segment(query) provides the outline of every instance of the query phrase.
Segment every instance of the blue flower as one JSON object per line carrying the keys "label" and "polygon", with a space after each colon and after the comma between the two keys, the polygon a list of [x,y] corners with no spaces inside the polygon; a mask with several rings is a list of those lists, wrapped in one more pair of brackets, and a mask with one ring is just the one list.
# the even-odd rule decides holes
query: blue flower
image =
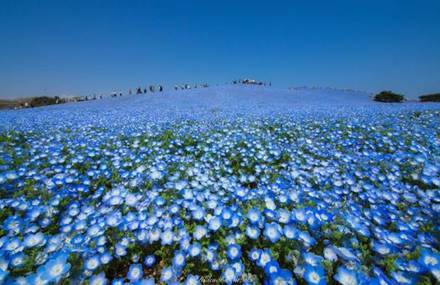
{"label": "blue flower", "polygon": [[61,253],[50,259],[47,263],[38,269],[38,272],[41,273],[41,277],[43,280],[47,280],[49,282],[57,282],[66,274],[67,274],[71,267],[71,266],[67,261],[68,255],[63,253]]}
{"label": "blue flower", "polygon": [[184,285],[199,285],[201,284],[200,279],[200,277],[196,275],[189,274],[185,280],[184,283]]}
{"label": "blue flower", "polygon": [[409,274],[401,271],[396,271],[398,272],[392,272],[391,275],[394,280],[400,284],[415,284],[417,283],[415,278]]}
{"label": "blue flower", "polygon": [[90,278],[89,283],[91,285],[105,285],[107,284],[107,280],[104,273],[100,273],[100,274],[92,276],[92,278]]}
{"label": "blue flower", "polygon": [[346,268],[342,266],[339,266],[335,275],[334,274],[334,279],[343,285],[354,285],[359,284],[359,283],[356,272],[352,270]]}
{"label": "blue flower", "polygon": [[194,237],[196,240],[200,240],[201,239],[207,234],[207,230],[206,227],[198,225],[198,226],[195,227],[194,232]]}
{"label": "blue flower", "polygon": [[200,255],[201,251],[201,249],[202,249],[200,244],[198,243],[194,243],[189,247],[188,252],[191,257],[195,257]]}
{"label": "blue flower", "polygon": [[296,282],[291,272],[287,270],[283,269],[280,270],[270,275],[269,281],[269,285],[276,285],[281,284],[292,285],[296,285]]}
{"label": "blue flower", "polygon": [[166,283],[170,282],[175,279],[175,273],[172,267],[165,267],[167,268],[163,268],[161,272],[161,276],[160,281]]}
{"label": "blue flower", "polygon": [[227,257],[231,260],[235,260],[240,258],[241,256],[241,247],[239,245],[235,244],[232,244],[227,247]]}
{"label": "blue flower", "polygon": [[100,260],[99,256],[96,255],[88,259],[85,263],[85,268],[88,270],[93,271],[100,266],[101,263]]}
{"label": "blue flower", "polygon": [[326,278],[324,270],[321,266],[315,266],[307,265],[303,274],[303,278],[305,279],[308,284],[313,284],[322,285],[326,284]]}
{"label": "blue flower", "polygon": [[261,213],[258,209],[254,208],[253,208],[249,210],[247,214],[247,217],[250,223],[254,224],[258,224],[260,222],[261,218]]}
{"label": "blue flower", "polygon": [[265,274],[268,276],[272,276],[270,275],[275,274],[281,269],[277,261],[276,260],[272,260],[272,261],[267,262],[264,267]]}
{"label": "blue flower", "polygon": [[210,219],[209,222],[208,228],[212,231],[216,231],[221,227],[222,223],[222,219],[219,217],[215,216]]}
{"label": "blue flower", "polygon": [[185,255],[180,251],[176,251],[175,253],[174,251],[174,256],[172,260],[173,265],[176,270],[177,271],[184,267],[186,259]]}
{"label": "blue flower", "polygon": [[260,229],[258,227],[251,225],[250,225],[246,227],[246,235],[250,238],[256,240],[260,235]]}
{"label": "blue flower", "polygon": [[43,246],[46,242],[46,240],[44,234],[40,233],[35,233],[37,234],[31,234],[27,235],[24,239],[24,246],[30,248],[39,246]]}
{"label": "blue flower", "polygon": [[230,284],[234,283],[237,279],[238,277],[236,271],[233,266],[227,265],[223,270],[222,274],[222,278],[223,280],[226,284]]}
{"label": "blue flower", "polygon": [[431,270],[440,267],[440,254],[438,253],[433,252],[432,250],[425,249],[421,251],[421,255],[419,259],[419,263],[423,266],[428,270]]}
{"label": "blue flower", "polygon": [[134,282],[140,280],[143,276],[143,272],[142,265],[137,263],[138,264],[132,264],[130,265],[129,270],[127,274],[127,279],[128,279],[132,282]]}
{"label": "blue flower", "polygon": [[323,260],[323,257],[316,255],[312,253],[307,252],[303,254],[304,261],[309,265],[317,267],[320,266]]}
{"label": "blue flower", "polygon": [[154,278],[150,278],[146,279],[142,279],[137,281],[132,284],[134,285],[155,285],[155,281]]}
{"label": "blue flower", "polygon": [[262,250],[254,248],[250,250],[248,254],[249,259],[255,262],[259,260]]}
{"label": "blue flower", "polygon": [[154,264],[156,260],[156,259],[154,255],[149,255],[147,256],[146,256],[144,260],[144,264],[145,264],[147,268],[151,268]]}
{"label": "blue flower", "polygon": [[266,264],[272,260],[272,258],[270,250],[266,249],[262,251],[261,250],[259,257],[258,262],[257,260],[257,265],[263,268],[264,268]]}
{"label": "blue flower", "polygon": [[280,225],[274,222],[265,225],[264,234],[264,236],[268,239],[273,243],[275,243],[280,239],[281,235],[281,230],[282,232]]}
{"label": "blue flower", "polygon": [[161,245],[163,246],[167,245],[171,245],[173,243],[174,239],[174,234],[171,230],[167,230],[161,233],[163,234],[160,235],[161,241]]}

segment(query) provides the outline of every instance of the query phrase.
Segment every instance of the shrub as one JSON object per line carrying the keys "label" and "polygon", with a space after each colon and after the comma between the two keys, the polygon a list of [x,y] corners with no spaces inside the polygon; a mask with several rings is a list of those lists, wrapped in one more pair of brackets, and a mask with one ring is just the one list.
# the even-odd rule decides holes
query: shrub
{"label": "shrub", "polygon": [[57,96],[53,97],[41,96],[43,97],[38,97],[32,98],[32,99],[29,104],[32,107],[37,107],[41,106],[57,104],[60,103],[60,98]]}
{"label": "shrub", "polygon": [[391,91],[383,91],[378,94],[374,96],[374,100],[379,102],[394,103],[394,102],[399,103],[403,101],[404,100],[404,96],[399,94],[394,93]]}
{"label": "shrub", "polygon": [[440,102],[440,93],[435,93],[437,94],[430,94],[419,96],[420,101],[423,102]]}

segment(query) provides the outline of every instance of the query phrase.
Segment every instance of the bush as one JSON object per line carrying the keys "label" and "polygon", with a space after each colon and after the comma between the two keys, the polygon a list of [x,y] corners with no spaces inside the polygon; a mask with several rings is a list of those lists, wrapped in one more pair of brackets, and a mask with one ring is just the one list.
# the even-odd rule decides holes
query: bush
{"label": "bush", "polygon": [[374,96],[374,100],[379,102],[394,103],[399,103],[403,101],[404,100],[404,96],[399,94],[394,93],[391,91],[383,91],[378,94]]}
{"label": "bush", "polygon": [[435,93],[437,94],[431,94],[419,96],[420,101],[423,102],[440,102],[440,93]]}
{"label": "bush", "polygon": [[29,104],[32,107],[37,107],[41,106],[57,104],[60,103],[60,98],[57,96],[53,97],[41,96],[43,97],[38,97],[32,98],[32,99]]}

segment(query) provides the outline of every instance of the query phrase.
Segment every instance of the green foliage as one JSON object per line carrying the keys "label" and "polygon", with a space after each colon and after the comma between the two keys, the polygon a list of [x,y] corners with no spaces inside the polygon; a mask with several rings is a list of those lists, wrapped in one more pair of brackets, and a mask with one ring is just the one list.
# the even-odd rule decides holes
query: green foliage
{"label": "green foliage", "polygon": [[436,93],[434,94],[430,94],[419,96],[419,98],[421,102],[440,102],[440,93]]}
{"label": "green foliage", "polygon": [[392,103],[399,103],[403,101],[404,101],[404,96],[399,94],[394,93],[391,91],[383,91],[374,96],[374,100],[379,102]]}

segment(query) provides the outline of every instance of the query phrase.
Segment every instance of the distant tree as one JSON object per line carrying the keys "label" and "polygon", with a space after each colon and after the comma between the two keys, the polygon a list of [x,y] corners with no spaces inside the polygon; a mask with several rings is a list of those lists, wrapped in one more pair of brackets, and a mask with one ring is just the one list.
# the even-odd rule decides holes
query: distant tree
{"label": "distant tree", "polygon": [[436,93],[434,94],[430,94],[419,96],[419,98],[421,102],[440,102],[440,93]]}
{"label": "distant tree", "polygon": [[394,93],[391,91],[383,91],[374,96],[374,100],[379,102],[392,103],[399,103],[403,101],[405,99],[403,95],[398,94]]}

